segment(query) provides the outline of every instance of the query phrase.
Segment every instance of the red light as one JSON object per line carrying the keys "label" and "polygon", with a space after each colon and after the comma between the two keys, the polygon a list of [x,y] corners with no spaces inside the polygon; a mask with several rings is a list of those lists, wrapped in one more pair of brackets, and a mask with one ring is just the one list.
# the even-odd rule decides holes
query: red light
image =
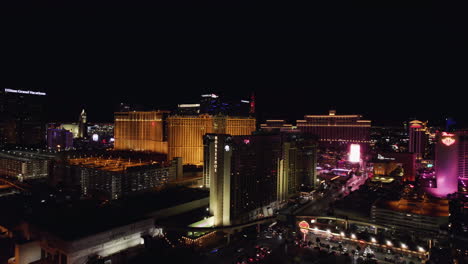
{"label": "red light", "polygon": [[302,222],[299,222],[298,226],[301,228],[308,229],[310,227],[308,223],[309,222],[304,221],[300,221]]}

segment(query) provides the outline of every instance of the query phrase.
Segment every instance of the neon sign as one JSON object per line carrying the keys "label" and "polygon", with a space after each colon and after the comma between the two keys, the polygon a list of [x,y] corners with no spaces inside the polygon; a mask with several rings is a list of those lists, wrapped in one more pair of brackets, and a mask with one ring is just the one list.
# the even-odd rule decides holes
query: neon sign
{"label": "neon sign", "polygon": [[307,221],[302,221],[300,222],[299,222],[298,226],[303,229],[308,229],[310,227]]}
{"label": "neon sign", "polygon": [[42,92],[29,91],[28,89],[28,91],[22,90],[18,90],[7,88],[5,88],[4,91],[10,93],[28,94],[37,95],[46,95],[46,93]]}
{"label": "neon sign", "polygon": [[456,135],[454,134],[443,132],[442,132],[442,137],[441,141],[444,145],[449,146],[453,145],[454,144],[456,140],[453,137]]}
{"label": "neon sign", "polygon": [[[309,226],[308,222],[304,221],[300,221],[302,222],[299,222],[298,226],[300,227],[300,231],[304,234],[304,236],[310,231],[308,230],[310,226]],[[304,238],[305,240],[305,237]]]}
{"label": "neon sign", "polygon": [[455,139],[454,139],[450,137],[445,137],[447,138],[444,138],[441,140],[443,144],[447,145],[445,146],[450,146],[455,143]]}

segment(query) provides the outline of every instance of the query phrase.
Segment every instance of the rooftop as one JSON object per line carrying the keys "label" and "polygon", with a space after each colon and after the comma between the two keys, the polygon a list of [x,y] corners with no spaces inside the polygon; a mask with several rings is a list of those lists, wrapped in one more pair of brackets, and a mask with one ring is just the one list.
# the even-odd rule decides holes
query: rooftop
{"label": "rooftop", "polygon": [[41,230],[52,233],[64,240],[71,241],[135,222],[140,220],[147,219],[149,214],[153,212],[196,200],[208,197],[208,192],[201,189],[193,189],[180,187],[176,187],[156,192],[146,193],[139,195],[132,196],[126,199],[113,202],[100,204],[93,201],[87,200],[77,201],[72,204],[42,204],[42,208],[36,208],[31,216],[26,220]]}
{"label": "rooftop", "polygon": [[89,157],[85,158],[74,158],[69,160],[69,165],[74,165],[106,171],[119,172],[125,171],[127,168],[144,166],[149,165],[155,165],[159,163],[152,161],[154,162],[148,161],[135,161],[130,159],[116,158]]}
{"label": "rooftop", "polygon": [[376,203],[376,206],[382,208],[399,212],[429,216],[436,217],[449,217],[449,201],[445,199],[424,200],[408,199],[399,199],[401,200],[391,201],[382,200]]}

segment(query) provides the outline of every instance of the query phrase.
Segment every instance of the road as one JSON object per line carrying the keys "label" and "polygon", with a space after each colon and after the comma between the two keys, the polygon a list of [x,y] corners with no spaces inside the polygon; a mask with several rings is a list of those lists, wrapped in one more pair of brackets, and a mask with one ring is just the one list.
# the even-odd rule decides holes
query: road
{"label": "road", "polygon": [[[317,231],[310,231],[306,237],[306,241],[311,241],[314,247],[319,246],[323,250],[328,250],[327,246],[323,247],[316,244],[316,239],[319,238],[321,243],[325,245],[328,244],[332,247],[339,247],[341,241],[342,249],[346,248],[349,253],[353,250],[357,250],[358,245],[361,248],[360,253],[355,255],[356,257],[361,256],[367,246],[366,244],[352,241],[348,239],[343,239],[338,236],[333,236],[329,235],[325,232]],[[411,261],[415,263],[423,263],[415,254],[411,254],[407,253],[403,254],[401,251],[393,250],[379,246],[371,245],[370,248],[375,256],[379,263],[386,263],[385,258],[400,260],[404,260],[408,263]],[[339,252],[343,252],[341,250],[337,249],[333,251]],[[329,239],[327,242],[327,238]]]}
{"label": "road", "polygon": [[[267,256],[265,260],[273,259],[273,255],[277,255],[279,252],[281,247],[285,242],[284,238],[273,237],[267,238],[263,232],[257,239],[249,241],[247,240],[238,240],[231,243],[226,247],[222,248],[216,252],[210,253],[206,256],[202,263],[207,264],[213,264],[228,263],[226,264],[236,263],[236,260],[242,255],[252,256],[255,252],[255,246],[258,245],[266,246],[272,250],[272,256]],[[237,251],[242,248],[242,253]]]}

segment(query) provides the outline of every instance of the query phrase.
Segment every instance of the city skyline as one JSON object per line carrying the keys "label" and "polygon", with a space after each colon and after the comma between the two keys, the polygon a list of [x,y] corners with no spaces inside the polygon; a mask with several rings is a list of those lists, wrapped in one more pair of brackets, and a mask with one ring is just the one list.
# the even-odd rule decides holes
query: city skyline
{"label": "city skyline", "polygon": [[[403,126],[403,122],[414,120],[429,121],[428,126],[436,126],[445,127],[446,118],[455,119],[455,128],[464,128],[468,123],[468,119],[464,118],[463,110],[457,109],[463,105],[455,103],[445,107],[446,111],[433,110],[425,108],[415,109],[411,112],[405,112],[405,105],[399,105],[399,111],[381,111],[385,104],[378,108],[372,107],[372,104],[364,105],[355,105],[343,102],[339,103],[326,102],[320,100],[313,104],[307,104],[308,99],[300,96],[295,96],[291,93],[276,97],[269,97],[273,94],[263,90],[238,89],[234,91],[222,91],[214,89],[203,89],[192,91],[181,96],[172,91],[166,92],[160,101],[153,101],[144,96],[126,97],[122,96],[118,99],[95,102],[103,97],[84,96],[80,101],[76,100],[62,104],[53,102],[64,96],[64,91],[48,89],[20,88],[16,87],[3,89],[13,89],[46,92],[45,98],[48,122],[76,122],[83,108],[89,113],[89,122],[114,122],[114,113],[119,111],[120,103],[125,103],[137,107],[140,111],[162,110],[175,111],[178,104],[199,103],[202,94],[215,93],[225,100],[239,101],[243,99],[249,100],[251,95],[255,93],[256,109],[256,118],[261,122],[270,119],[284,119],[288,123],[296,123],[296,120],[302,120],[304,115],[327,115],[330,110],[334,110],[339,114],[357,114],[373,121],[373,126]],[[95,91],[89,93],[106,93],[106,91]],[[63,111],[55,111],[59,105]],[[453,100],[462,100],[462,98],[456,98]],[[142,89],[141,94],[146,93]],[[139,89],[131,89],[134,91]]]}
{"label": "city skyline", "polygon": [[465,9],[452,4],[446,9],[442,0],[420,1],[372,1],[366,0],[309,2],[315,6],[303,8],[300,2],[275,4],[256,1],[163,1],[54,1],[9,4],[2,17],[2,69],[0,73],[0,207],[4,213],[0,214],[0,264],[124,264],[128,263],[247,264],[334,264],[449,264],[468,263],[468,137],[466,62],[468,58]]}

